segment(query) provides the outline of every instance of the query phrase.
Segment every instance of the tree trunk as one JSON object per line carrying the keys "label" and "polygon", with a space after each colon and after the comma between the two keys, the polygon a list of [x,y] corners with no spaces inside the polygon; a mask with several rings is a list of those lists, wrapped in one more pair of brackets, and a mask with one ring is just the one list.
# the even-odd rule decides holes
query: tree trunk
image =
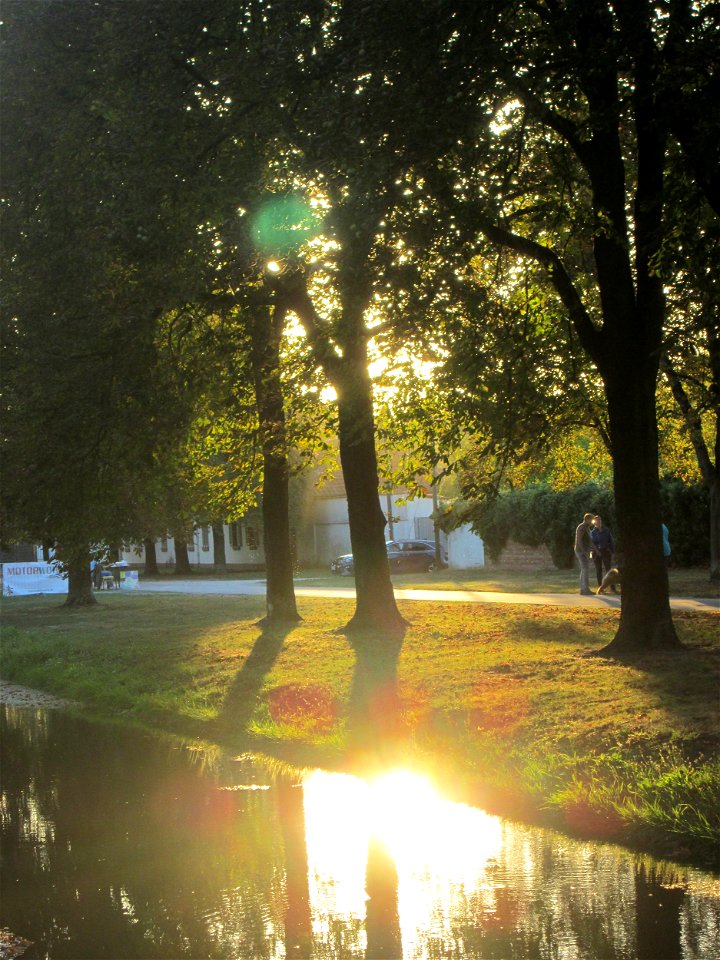
{"label": "tree trunk", "polygon": [[716,468],[715,475],[709,486],[710,514],[710,580],[714,582],[720,581],[720,468]]}
{"label": "tree trunk", "polygon": [[[336,224],[343,251],[337,278],[342,306],[342,318],[334,326],[335,344],[328,338],[327,325],[320,320],[303,279],[293,281],[282,293],[287,305],[301,319],[317,359],[338,395],[340,457],[347,497],[356,589],[356,610],[345,631],[377,629],[402,634],[407,624],[398,611],[391,581],[385,542],[386,519],[381,508],[375,438],[372,385],[368,371],[367,334],[364,317],[372,292],[369,253],[381,215],[360,211],[358,219],[365,221],[366,231],[358,230],[356,217],[350,204],[346,210],[336,211]],[[347,230],[341,228],[342,220],[347,220]],[[339,355],[335,342],[342,348]]]}
{"label": "tree trunk", "polygon": [[298,621],[302,619],[298,613],[294,591],[293,558],[289,520],[288,460],[269,454],[264,457],[264,473],[262,505],[264,546],[266,563],[266,594],[267,620],[273,622]]}
{"label": "tree trunk", "polygon": [[158,568],[155,541],[150,538],[146,538],[143,542],[145,553],[145,557],[144,572],[146,576],[158,576],[159,572]]}
{"label": "tree trunk", "polygon": [[601,655],[619,656],[658,649],[681,648],[671,617],[667,571],[662,547],[660,494],[658,470],[658,444],[655,399],[655,379],[646,358],[635,363],[630,350],[626,350],[609,364],[604,373],[610,425],[618,535],[623,558],[621,615],[618,632],[610,644],[600,651]]}
{"label": "tree trunk", "polygon": [[289,514],[289,471],[285,415],[280,370],[280,343],[284,321],[284,312],[276,308],[258,308],[254,316],[252,354],[255,392],[262,442],[263,464],[263,494],[262,498],[263,538],[266,568],[266,623],[296,622],[302,619],[298,613],[294,591],[293,560]]}
{"label": "tree trunk", "polygon": [[175,550],[175,567],[173,573],[174,576],[185,576],[191,574],[192,570],[190,565],[186,540],[181,537],[174,536]]}
{"label": "tree trunk", "polygon": [[213,545],[213,554],[214,572],[218,573],[227,571],[227,564],[225,546],[224,524],[221,522],[212,523]]}
{"label": "tree trunk", "polygon": [[375,440],[375,429],[371,386],[365,358],[359,357],[353,361],[348,357],[343,372],[342,383],[337,384],[338,396],[340,457],[347,497],[351,543],[356,587],[356,610],[345,630],[378,629],[392,632],[403,631],[406,625],[396,606],[385,546],[385,532],[386,519],[381,508]]}
{"label": "tree trunk", "polygon": [[68,595],[64,605],[68,607],[87,606],[97,605],[97,601],[93,591],[92,578],[90,568],[90,553],[88,549],[78,551],[65,561],[68,574]]}
{"label": "tree trunk", "polygon": [[[575,149],[584,163],[591,182],[595,222],[593,248],[603,319],[602,333],[584,327],[583,334],[603,378],[608,406],[618,532],[624,557],[620,626],[614,639],[601,653],[619,657],[681,647],[671,618],[667,573],[662,547],[656,402],[656,391],[666,306],[662,280],[655,265],[667,228],[664,218],[667,132],[656,102],[657,77],[647,7],[633,19],[624,4],[618,12],[620,37],[627,44],[633,71],[632,114],[636,139],[634,184],[629,180],[627,158],[623,155],[618,82],[620,63],[617,52],[581,67],[579,80],[588,99],[592,137],[587,143],[576,141]],[[612,19],[604,3],[580,6],[576,34],[582,56],[594,57],[600,35],[609,41],[613,34]]]}

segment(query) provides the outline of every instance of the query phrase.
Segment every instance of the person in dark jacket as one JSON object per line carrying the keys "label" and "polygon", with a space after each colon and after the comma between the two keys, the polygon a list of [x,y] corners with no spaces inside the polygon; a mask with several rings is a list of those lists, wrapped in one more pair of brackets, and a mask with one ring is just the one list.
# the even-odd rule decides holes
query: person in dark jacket
{"label": "person in dark jacket", "polygon": [[615,546],[612,534],[609,528],[605,527],[600,516],[595,516],[590,531],[590,536],[592,543],[592,553],[595,566],[598,588],[603,582],[603,567],[606,573],[613,567],[613,556],[615,552]]}

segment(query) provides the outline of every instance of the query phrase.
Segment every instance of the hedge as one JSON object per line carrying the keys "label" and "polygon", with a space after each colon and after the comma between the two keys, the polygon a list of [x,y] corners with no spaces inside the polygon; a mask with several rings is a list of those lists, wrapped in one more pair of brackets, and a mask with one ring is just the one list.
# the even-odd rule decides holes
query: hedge
{"label": "hedge", "polygon": [[[586,483],[568,490],[555,490],[545,484],[536,484],[523,489],[506,491],[495,500],[462,504],[454,511],[456,522],[469,521],[483,540],[491,558],[496,562],[510,539],[530,547],[547,546],[556,568],[569,570],[574,564],[574,533],[585,512],[600,515],[616,536],[616,546],[622,550],[616,534],[616,517],[613,493],[610,486],[593,483]],[[664,478],[661,482],[661,497],[663,521],[669,529],[672,552],[672,563],[678,566],[700,566],[709,564],[709,496],[701,485],[687,486],[675,478]]]}

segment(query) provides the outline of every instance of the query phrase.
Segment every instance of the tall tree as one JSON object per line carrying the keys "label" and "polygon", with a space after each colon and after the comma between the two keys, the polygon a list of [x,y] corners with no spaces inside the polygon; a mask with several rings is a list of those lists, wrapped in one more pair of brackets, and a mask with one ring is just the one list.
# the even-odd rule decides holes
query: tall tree
{"label": "tall tree", "polygon": [[300,619],[296,604],[293,580],[293,556],[291,540],[289,497],[290,470],[288,437],[281,371],[281,340],[285,323],[285,312],[279,304],[266,307],[256,306],[251,315],[251,365],[261,438],[263,465],[263,491],[262,496],[263,528],[267,581],[267,622],[292,622]]}
{"label": "tall tree", "polygon": [[[431,89],[419,90],[420,109],[395,116],[390,141],[403,137],[415,172],[414,187],[434,196],[460,240],[467,236],[468,221],[490,242],[516,255],[516,269],[543,273],[574,327],[575,334],[602,379],[608,411],[608,435],[613,461],[619,532],[625,547],[625,586],[619,632],[604,652],[611,655],[679,646],[669,609],[667,575],[662,554],[655,394],[667,312],[661,262],[675,220],[669,215],[668,172],[673,134],[686,154],[686,169],[712,201],[717,169],[707,159],[716,156],[717,113],[702,117],[702,128],[680,131],[684,108],[700,121],[701,95],[716,86],[719,27],[710,5],[593,0],[497,1],[473,6],[439,0],[415,14],[406,7],[402,39],[385,29],[375,67],[389,88],[402,75],[410,98],[418,94],[407,50],[427,63],[445,64],[444,74],[433,68]],[[377,22],[386,27],[392,16],[376,5]],[[381,117],[385,100],[377,95],[373,105]],[[415,114],[426,122],[422,132],[416,128]],[[457,80],[450,93],[447,77]]]}
{"label": "tall tree", "polygon": [[347,238],[342,248],[343,258],[354,279],[346,278],[342,291],[343,307],[341,315],[333,325],[320,315],[307,289],[304,278],[298,277],[288,292],[288,306],[300,317],[314,351],[337,395],[340,457],[347,498],[356,587],[356,611],[347,626],[348,630],[377,628],[393,632],[403,629],[404,621],[396,606],[388,565],[384,531],[386,522],[380,502],[375,420],[372,384],[369,372],[368,343],[372,335],[366,325],[366,312],[370,304],[372,290],[365,253],[353,264],[353,245]]}
{"label": "tall tree", "polygon": [[[305,256],[292,241],[284,251],[270,242],[260,247],[287,265],[282,287],[284,302],[301,320],[314,356],[337,393],[340,453],[347,495],[357,591],[356,611],[347,628],[403,629],[403,621],[395,603],[385,549],[385,518],[380,505],[372,384],[369,372],[369,344],[373,335],[371,309],[381,278],[375,263],[376,248],[384,243],[382,220],[390,207],[402,197],[396,181],[404,162],[394,146],[386,145],[385,119],[374,123],[369,107],[371,100],[357,84],[359,69],[353,48],[363,18],[359,11],[341,4],[307,5],[298,16],[297,4],[281,3],[274,7],[273,29],[292,27],[283,34],[297,45],[287,62],[275,59],[270,92],[275,108],[276,145],[275,174],[268,182],[278,200],[297,183],[327,211],[318,245]],[[371,161],[361,168],[357,164],[359,142],[364,144]],[[288,223],[289,233],[297,232],[297,226]]]}
{"label": "tall tree", "polygon": [[[91,544],[118,541],[139,533],[135,505],[143,474],[152,462],[153,434],[161,419],[154,383],[146,376],[154,361],[152,331],[157,308],[151,295],[152,256],[145,258],[146,283],[139,282],[138,265],[145,252],[142,231],[128,223],[140,207],[121,208],[120,197],[135,169],[120,172],[92,94],[101,51],[85,44],[86,32],[101,31],[103,12],[95,6],[81,22],[67,4],[8,3],[4,8],[3,58],[7,80],[3,86],[3,154],[4,240],[7,268],[4,279],[4,373],[7,379],[3,494],[6,511],[30,538],[55,541],[56,552],[69,572],[69,604],[93,602],[88,573]],[[141,201],[148,200],[135,180]],[[96,155],[104,155],[105,163],[94,163]]]}
{"label": "tall tree", "polygon": [[[394,600],[384,545],[386,521],[380,504],[374,385],[369,363],[377,356],[378,337],[383,327],[384,299],[388,290],[398,289],[406,258],[396,224],[423,214],[423,199],[408,177],[419,155],[425,156],[427,132],[454,91],[456,75],[437,43],[448,25],[446,16],[439,28],[434,19],[439,5],[396,4],[331,2],[323,5],[308,4],[301,19],[307,30],[307,44],[290,62],[280,97],[279,137],[290,182],[303,183],[326,212],[322,238],[302,265],[289,262],[288,285],[292,308],[304,325],[311,348],[337,395],[340,455],[347,494],[358,603],[349,627],[377,626],[402,631],[403,623]],[[447,148],[454,136],[443,123],[431,140]],[[389,351],[398,346],[404,331],[401,327]],[[277,5],[292,14],[294,3]]]}
{"label": "tall tree", "polygon": [[666,85],[668,52],[679,29],[706,29],[703,13],[680,2],[661,12],[648,3],[567,2],[499,4],[492,21],[476,10],[458,15],[463,24],[457,43],[471,56],[475,47],[486,50],[488,34],[495,41],[490,63],[496,79],[496,99],[469,154],[455,153],[464,191],[475,195],[478,226],[488,240],[543,268],[605,384],[619,531],[625,547],[625,583],[619,631],[605,652],[612,655],[679,645],[669,611],[667,578],[661,549],[657,427],[655,393],[666,313],[664,282],[656,267],[668,229],[666,201],[669,130],[665,108],[669,94]]}
{"label": "tall tree", "polygon": [[[87,5],[88,18],[77,18],[77,4],[11,3],[7,25],[9,60],[19,83],[8,96],[10,120],[4,128],[25,133],[13,147],[10,212],[17,239],[12,255],[18,281],[14,289],[28,314],[27,279],[41,260],[40,235],[54,255],[43,263],[45,307],[52,317],[62,312],[66,332],[71,311],[87,320],[86,329],[72,331],[93,355],[93,337],[116,337],[115,367],[130,366],[135,376],[125,378],[124,388],[132,391],[135,381],[141,382],[148,397],[161,368],[176,385],[184,374],[155,360],[154,326],[158,316],[192,318],[204,330],[205,319],[228,294],[226,262],[216,244],[218,234],[231,235],[238,225],[238,203],[252,204],[251,187],[262,172],[247,126],[240,131],[227,89],[215,90],[214,67],[223,58],[234,65],[232,96],[243,98],[249,73],[235,68],[245,46],[239,24],[248,5],[224,2],[209,12],[204,4],[188,3],[172,8],[154,0],[135,7],[137,19],[127,16],[128,5],[110,0]],[[182,514],[189,512],[187,464],[170,451],[173,442],[181,446],[190,403],[202,395],[202,375],[208,372],[207,358],[199,351],[190,363],[195,375],[184,378],[190,396],[176,390],[175,434],[163,435],[149,408],[144,410],[148,447],[143,453],[145,465],[161,469],[146,487],[143,532],[147,536],[152,504],[182,489]],[[53,344],[53,374],[80,397],[72,403],[56,391],[70,422],[80,420],[83,404],[94,417],[106,417],[105,440],[115,436],[117,402],[111,403],[107,390],[116,388],[117,373],[91,381]],[[13,340],[13,353],[31,365],[17,371],[37,384],[38,403],[50,403],[40,357]],[[44,513],[57,537],[58,511],[77,516],[76,504],[60,484],[50,487],[54,511]],[[108,441],[101,462],[115,453],[132,475],[135,488],[143,488],[135,459]],[[93,521],[91,539],[111,537],[93,498],[85,497]],[[130,488],[129,482],[102,487],[92,478],[106,508]],[[26,161],[43,137],[49,144],[43,171]],[[272,533],[271,557],[289,557],[291,541],[276,542]],[[252,280],[257,274],[247,242],[240,252]],[[42,437],[25,433],[25,455],[33,445],[43,448]],[[119,398],[120,406],[141,397],[141,391]],[[37,316],[32,321],[41,339],[48,341]],[[45,97],[47,76],[55,78],[52,95]],[[249,182],[238,188],[237,176],[245,170]],[[34,64],[50,64],[41,80]],[[237,236],[227,253],[238,254]],[[248,104],[242,103],[237,116],[244,118]],[[12,408],[16,417],[29,406],[25,405]],[[68,550],[69,534],[64,527],[62,540]],[[131,527],[123,526],[122,538],[131,535]],[[198,510],[197,489],[190,499]],[[128,516],[127,504],[115,512]],[[157,489],[164,478],[166,493]],[[202,351],[203,337],[194,340]],[[167,516],[170,527],[178,517]]]}

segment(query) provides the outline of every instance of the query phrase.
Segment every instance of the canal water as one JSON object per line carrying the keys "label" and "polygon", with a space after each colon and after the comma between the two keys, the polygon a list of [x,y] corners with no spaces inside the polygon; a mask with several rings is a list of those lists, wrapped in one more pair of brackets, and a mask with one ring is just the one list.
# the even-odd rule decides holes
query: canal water
{"label": "canal water", "polygon": [[24,959],[170,958],[370,958],[486,958],[490,960],[615,960],[710,960],[720,955],[720,880],[708,872],[654,861],[609,844],[578,842],[550,831],[519,825],[444,798],[427,780],[398,769],[369,782],[352,776],[316,770],[293,775],[264,759],[248,756],[214,759],[164,740],[82,721],[56,711],[2,707],[2,843],[0,925],[33,942]]}

